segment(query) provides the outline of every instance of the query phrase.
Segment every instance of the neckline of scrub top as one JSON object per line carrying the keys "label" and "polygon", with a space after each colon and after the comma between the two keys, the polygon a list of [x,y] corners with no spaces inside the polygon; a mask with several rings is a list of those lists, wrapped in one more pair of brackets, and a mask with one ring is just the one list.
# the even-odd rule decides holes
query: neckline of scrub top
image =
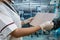
{"label": "neckline of scrub top", "polygon": [[3,1],[3,3],[9,7],[12,11],[17,12],[11,7],[12,6],[7,3],[7,2]]}

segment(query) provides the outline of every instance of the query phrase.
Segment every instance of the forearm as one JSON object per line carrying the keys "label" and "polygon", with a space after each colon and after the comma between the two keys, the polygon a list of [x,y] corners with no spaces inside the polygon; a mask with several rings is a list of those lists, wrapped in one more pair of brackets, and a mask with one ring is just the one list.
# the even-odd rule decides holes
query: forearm
{"label": "forearm", "polygon": [[24,21],[21,21],[21,25],[24,25],[25,24]]}
{"label": "forearm", "polygon": [[41,29],[39,28],[41,27],[32,27],[28,28],[18,28],[13,32],[10,34],[15,37],[19,37],[26,36],[35,32]]}

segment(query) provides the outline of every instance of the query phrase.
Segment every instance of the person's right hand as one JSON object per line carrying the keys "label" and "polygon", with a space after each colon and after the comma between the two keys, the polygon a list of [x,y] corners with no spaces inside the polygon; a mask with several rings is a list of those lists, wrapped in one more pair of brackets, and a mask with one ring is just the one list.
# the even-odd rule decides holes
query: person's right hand
{"label": "person's right hand", "polygon": [[35,17],[30,17],[32,18],[29,18],[25,20],[24,21],[25,24],[30,23],[33,19]]}
{"label": "person's right hand", "polygon": [[40,28],[44,31],[51,30],[53,28],[54,24],[52,21],[48,21],[42,24],[40,24]]}

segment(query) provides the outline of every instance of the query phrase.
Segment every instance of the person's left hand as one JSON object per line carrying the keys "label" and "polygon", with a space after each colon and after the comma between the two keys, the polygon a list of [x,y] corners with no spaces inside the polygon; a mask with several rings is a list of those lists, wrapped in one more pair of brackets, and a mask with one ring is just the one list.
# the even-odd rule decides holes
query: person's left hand
{"label": "person's left hand", "polygon": [[40,23],[40,28],[44,31],[50,30],[54,27],[54,23],[52,21],[49,21],[45,22],[41,24]]}
{"label": "person's left hand", "polygon": [[33,17],[29,18],[25,20],[24,21],[25,24],[30,23],[33,19]]}

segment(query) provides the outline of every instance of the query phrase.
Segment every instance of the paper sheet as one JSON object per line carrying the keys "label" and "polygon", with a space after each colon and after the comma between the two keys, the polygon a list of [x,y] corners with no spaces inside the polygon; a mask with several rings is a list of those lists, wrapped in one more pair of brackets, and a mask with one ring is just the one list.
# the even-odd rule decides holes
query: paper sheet
{"label": "paper sheet", "polygon": [[30,24],[34,26],[40,25],[41,24],[47,21],[53,20],[54,17],[55,19],[55,14],[51,13],[37,13],[36,15]]}

